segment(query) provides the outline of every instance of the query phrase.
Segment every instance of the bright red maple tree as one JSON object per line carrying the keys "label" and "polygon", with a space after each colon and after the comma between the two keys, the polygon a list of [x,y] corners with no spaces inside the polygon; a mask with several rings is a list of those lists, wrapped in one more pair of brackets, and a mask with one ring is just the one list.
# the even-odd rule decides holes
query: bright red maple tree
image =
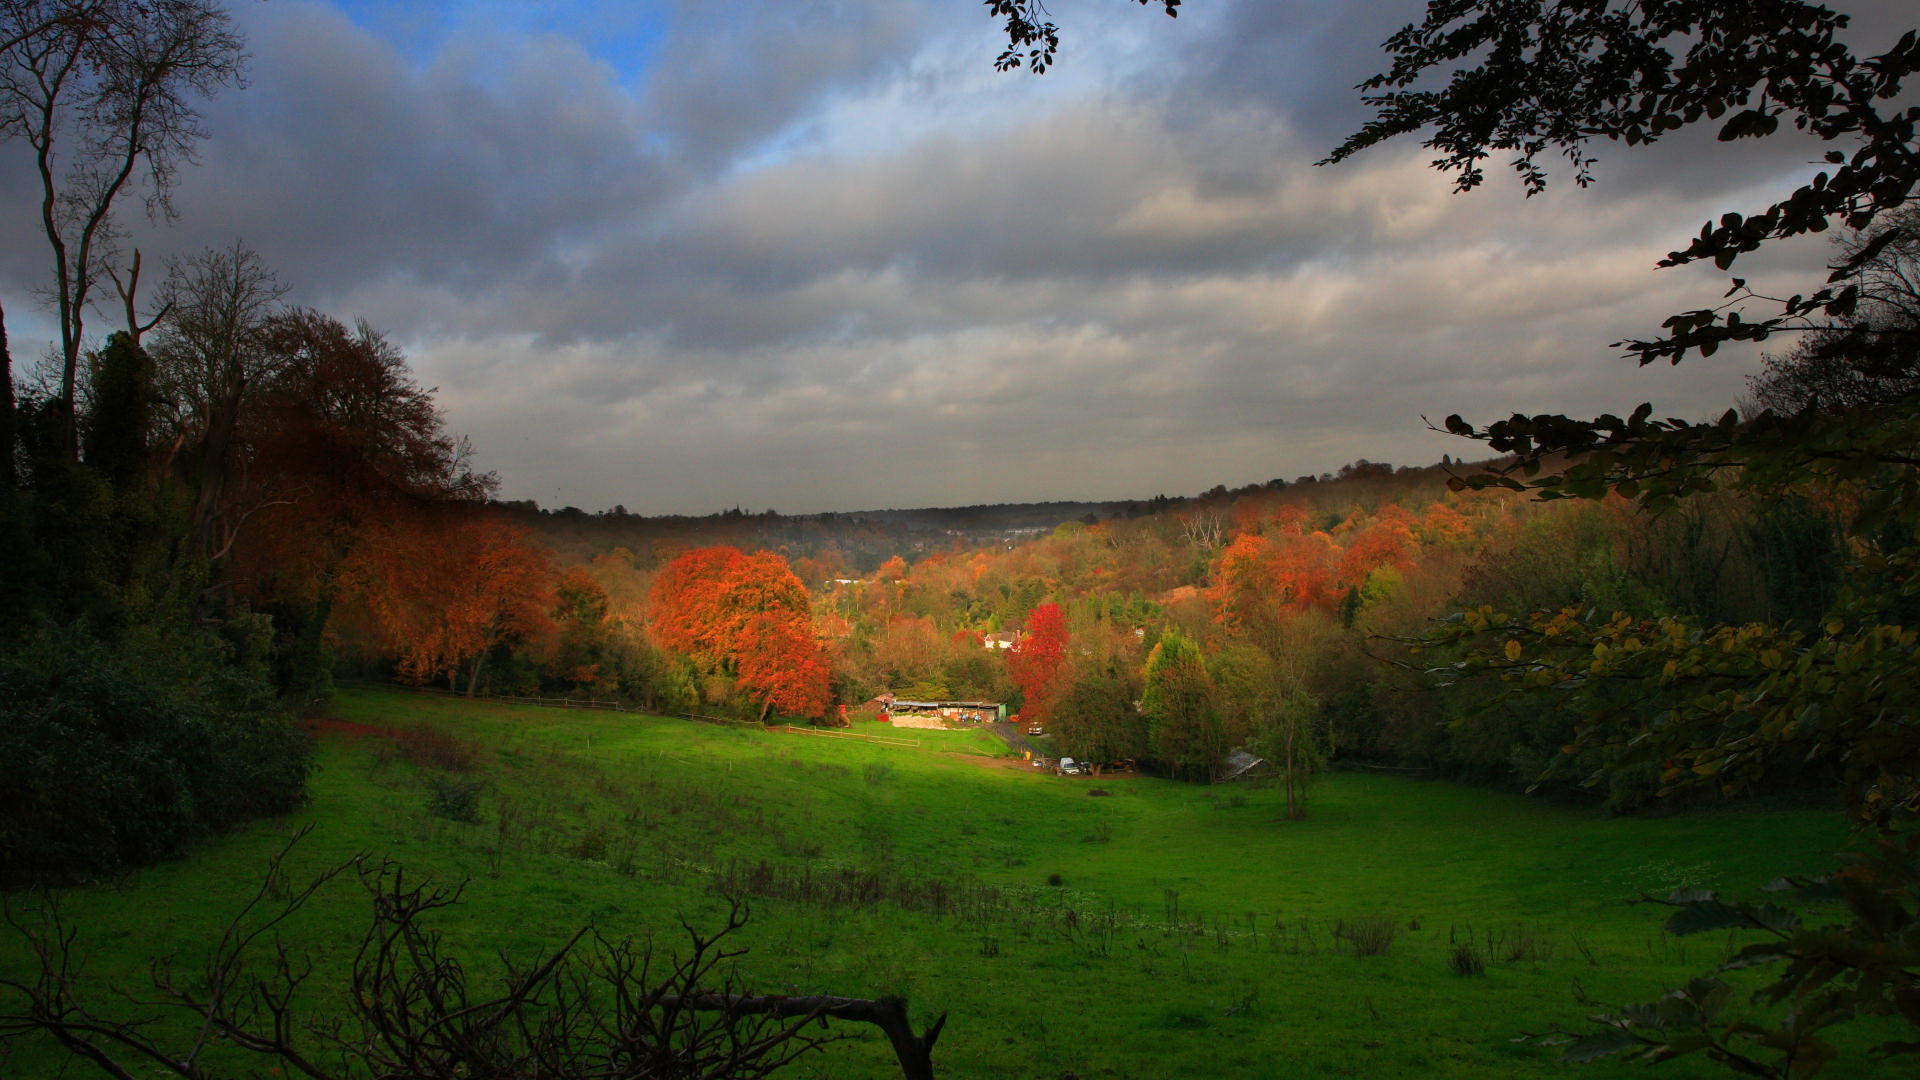
{"label": "bright red maple tree", "polygon": [[1009,675],[1022,692],[1023,702],[1021,716],[1029,722],[1044,724],[1050,719],[1053,691],[1065,656],[1069,635],[1064,613],[1058,604],[1049,602],[1036,607],[1029,613],[1025,631],[1007,658]]}

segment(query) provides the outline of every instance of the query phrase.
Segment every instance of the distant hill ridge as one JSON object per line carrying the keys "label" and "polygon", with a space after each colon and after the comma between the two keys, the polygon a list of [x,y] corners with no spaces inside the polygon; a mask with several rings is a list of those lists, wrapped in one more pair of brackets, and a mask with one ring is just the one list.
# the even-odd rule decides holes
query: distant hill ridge
{"label": "distant hill ridge", "polygon": [[935,551],[1012,543],[1074,521],[1089,525],[1112,519],[1132,519],[1179,511],[1196,506],[1225,505],[1249,495],[1334,486],[1419,482],[1453,467],[1479,468],[1445,458],[1436,465],[1399,467],[1361,459],[1334,472],[1229,488],[1223,484],[1196,495],[1108,501],[1053,501],[783,515],[771,509],[757,512],[735,508],[704,516],[632,514],[621,506],[596,513],[571,506],[544,510],[531,500],[499,502],[495,507],[544,537],[564,561],[583,562],[621,548],[645,565],[672,551],[716,544],[781,551],[791,558],[813,557],[867,575],[892,556],[914,559]]}

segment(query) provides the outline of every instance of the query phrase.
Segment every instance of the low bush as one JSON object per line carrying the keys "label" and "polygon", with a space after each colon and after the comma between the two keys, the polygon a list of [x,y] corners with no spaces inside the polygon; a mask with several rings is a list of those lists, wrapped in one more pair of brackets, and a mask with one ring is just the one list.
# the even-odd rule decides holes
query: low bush
{"label": "low bush", "polygon": [[476,744],[466,741],[431,723],[422,723],[394,732],[395,748],[403,758],[416,766],[460,773],[469,772],[474,766],[479,749]]}
{"label": "low bush", "polygon": [[[432,815],[453,821],[472,824],[480,821],[481,796],[484,782],[476,778],[457,775],[433,775],[428,780],[428,810]],[[599,853],[604,855],[604,842]]]}
{"label": "low bush", "polygon": [[176,855],[197,837],[251,818],[287,812],[301,804],[311,757],[307,738],[274,703],[264,681],[219,663],[197,666],[154,647],[107,646],[81,629],[45,630],[0,659],[0,874],[0,887],[21,887],[95,878]]}
{"label": "low bush", "polygon": [[1485,971],[1485,961],[1472,941],[1455,943],[1449,955],[1449,965],[1455,974],[1464,977],[1469,977],[1483,975]]}

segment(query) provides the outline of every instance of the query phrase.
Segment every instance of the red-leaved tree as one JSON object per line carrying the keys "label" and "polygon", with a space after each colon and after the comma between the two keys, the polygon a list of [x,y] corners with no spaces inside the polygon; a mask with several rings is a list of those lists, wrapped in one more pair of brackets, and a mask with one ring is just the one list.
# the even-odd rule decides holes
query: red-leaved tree
{"label": "red-leaved tree", "polygon": [[1058,604],[1049,602],[1036,607],[1029,613],[1026,630],[1008,657],[1009,675],[1021,690],[1024,703],[1020,714],[1030,722],[1044,724],[1050,719],[1053,693],[1066,651],[1069,635],[1064,614]]}

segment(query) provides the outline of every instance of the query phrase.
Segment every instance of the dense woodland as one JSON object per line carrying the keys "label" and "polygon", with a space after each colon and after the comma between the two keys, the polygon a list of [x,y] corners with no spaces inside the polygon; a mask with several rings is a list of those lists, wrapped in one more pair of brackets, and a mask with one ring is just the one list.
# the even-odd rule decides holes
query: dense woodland
{"label": "dense woodland", "polygon": [[[764,707],[768,698],[722,660],[723,649],[674,647],[687,636],[659,622],[689,563],[714,559],[714,542],[754,551],[755,559],[730,556],[741,578],[792,571],[785,587],[809,592],[810,633],[832,678],[832,700],[855,707],[886,691],[907,698],[1003,700],[1055,734],[1064,753],[1097,761],[1138,759],[1168,773],[1204,780],[1238,747],[1305,771],[1331,763],[1403,766],[1505,787],[1531,785],[1570,738],[1573,718],[1548,700],[1498,697],[1497,686],[1443,679],[1431,657],[1416,664],[1406,646],[1451,612],[1487,603],[1503,610],[1599,609],[1685,615],[1712,621],[1815,620],[1838,589],[1841,553],[1835,515],[1805,499],[1765,500],[1722,494],[1696,496],[1666,516],[1640,516],[1623,499],[1548,503],[1501,491],[1450,490],[1451,475],[1479,471],[1463,465],[1400,468],[1360,461],[1326,477],[1201,494],[1144,515],[1067,520],[1031,540],[977,543],[961,538],[918,554],[904,552],[863,574],[858,553],[871,532],[855,515],[841,521],[718,518],[711,533],[648,542],[646,522],[540,515],[533,527],[578,561],[562,576],[589,596],[557,607],[554,636],[495,651],[488,672],[500,691],[619,695],[663,711]],[[1620,810],[1643,806],[1658,785],[1637,771],[1619,771],[1598,795]],[[1021,632],[1012,651],[986,648],[987,634]],[[1572,792],[1591,770],[1572,770],[1559,786]],[[821,710],[778,710],[817,719]]]}

